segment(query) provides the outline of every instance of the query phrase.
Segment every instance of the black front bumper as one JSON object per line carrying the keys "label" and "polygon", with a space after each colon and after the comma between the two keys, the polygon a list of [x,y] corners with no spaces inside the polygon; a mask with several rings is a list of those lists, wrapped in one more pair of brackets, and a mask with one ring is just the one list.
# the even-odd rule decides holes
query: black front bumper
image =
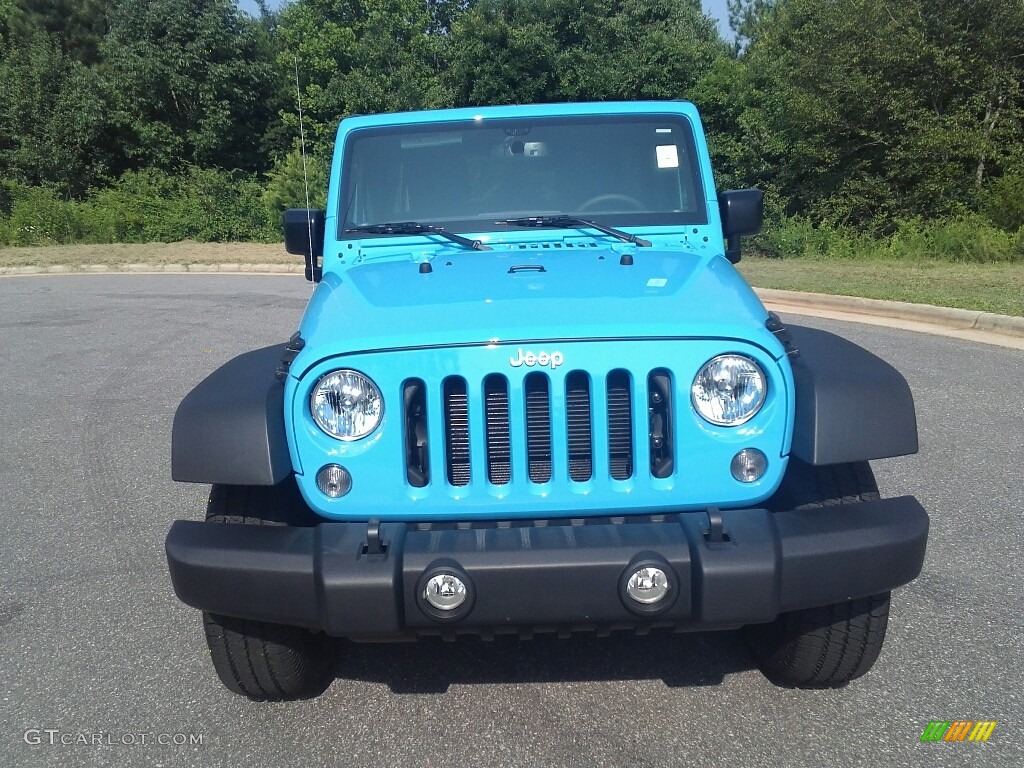
{"label": "black front bumper", "polygon": [[[437,527],[389,523],[379,526],[385,552],[376,555],[366,523],[324,523],[312,528],[231,525],[175,521],[165,542],[171,578],[178,598],[197,609],[236,617],[306,627],[342,637],[389,637],[448,630],[492,632],[669,624],[680,628],[713,629],[770,621],[781,612],[835,603],[883,592],[912,581],[921,571],[928,529],[928,514],[912,496],[811,510],[773,513],[758,509],[682,513],[658,518],[563,521]],[[458,574],[469,583],[471,598],[462,609],[440,619],[421,606],[422,578],[437,568]],[[641,562],[668,568],[673,587],[662,605],[646,612],[623,594],[622,581]]]}

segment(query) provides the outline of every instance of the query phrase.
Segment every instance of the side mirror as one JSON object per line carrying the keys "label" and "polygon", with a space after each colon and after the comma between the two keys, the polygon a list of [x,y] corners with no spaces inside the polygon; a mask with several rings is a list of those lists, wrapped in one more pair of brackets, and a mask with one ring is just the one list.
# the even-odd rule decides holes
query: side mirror
{"label": "side mirror", "polygon": [[307,280],[318,282],[322,276],[322,266],[320,260],[323,254],[325,231],[325,211],[310,209],[289,209],[284,212],[283,223],[286,253],[305,256],[305,275]]}
{"label": "side mirror", "polygon": [[722,192],[718,197],[723,230],[723,234],[727,240],[726,257],[731,263],[739,263],[741,256],[741,236],[754,235],[760,232],[763,224],[763,191],[756,189],[741,189]]}

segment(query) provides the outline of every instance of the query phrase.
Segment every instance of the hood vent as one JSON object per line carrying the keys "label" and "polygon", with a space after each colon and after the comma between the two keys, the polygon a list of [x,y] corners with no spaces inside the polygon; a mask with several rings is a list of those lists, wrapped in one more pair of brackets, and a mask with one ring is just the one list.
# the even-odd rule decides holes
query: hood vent
{"label": "hood vent", "polygon": [[579,250],[593,248],[598,248],[597,242],[593,241],[560,241],[521,243],[509,246],[513,250],[531,250],[558,249]]}

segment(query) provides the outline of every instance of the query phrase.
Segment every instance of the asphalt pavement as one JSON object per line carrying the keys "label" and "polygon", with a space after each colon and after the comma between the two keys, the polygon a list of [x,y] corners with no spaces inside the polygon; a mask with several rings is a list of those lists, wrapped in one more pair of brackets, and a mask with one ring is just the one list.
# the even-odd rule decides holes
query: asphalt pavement
{"label": "asphalt pavement", "polygon": [[[0,279],[2,351],[0,429],[0,765],[530,766],[833,765],[1024,765],[1021,669],[1024,632],[1021,517],[1024,505],[1024,352],[883,327],[783,315],[785,319],[838,332],[889,360],[908,377],[917,402],[922,448],[919,455],[873,463],[884,495],[916,494],[931,514],[932,526],[924,573],[895,594],[887,642],[874,671],[843,689],[814,692],[775,688],[754,667],[736,633],[632,637],[440,642],[381,646],[345,645],[332,687],[320,699],[288,704],[256,704],[227,692],[213,674],[197,612],[177,602],[168,579],[162,541],[173,518],[201,519],[208,489],[170,481],[170,426],[176,404],[196,382],[235,354],[284,339],[295,329],[310,289],[301,276],[212,275],[192,276],[99,275]],[[987,743],[921,743],[920,736],[930,720],[996,720],[998,724]]]}

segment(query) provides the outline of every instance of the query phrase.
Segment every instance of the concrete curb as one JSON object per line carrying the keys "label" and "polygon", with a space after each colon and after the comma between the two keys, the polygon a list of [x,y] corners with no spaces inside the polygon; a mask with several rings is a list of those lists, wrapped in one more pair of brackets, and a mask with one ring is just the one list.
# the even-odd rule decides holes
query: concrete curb
{"label": "concrete curb", "polygon": [[852,314],[914,321],[959,330],[978,330],[1024,338],[1024,317],[1010,316],[993,313],[903,302],[869,299],[865,298],[756,288],[756,293],[765,303],[808,309],[823,309]]}

